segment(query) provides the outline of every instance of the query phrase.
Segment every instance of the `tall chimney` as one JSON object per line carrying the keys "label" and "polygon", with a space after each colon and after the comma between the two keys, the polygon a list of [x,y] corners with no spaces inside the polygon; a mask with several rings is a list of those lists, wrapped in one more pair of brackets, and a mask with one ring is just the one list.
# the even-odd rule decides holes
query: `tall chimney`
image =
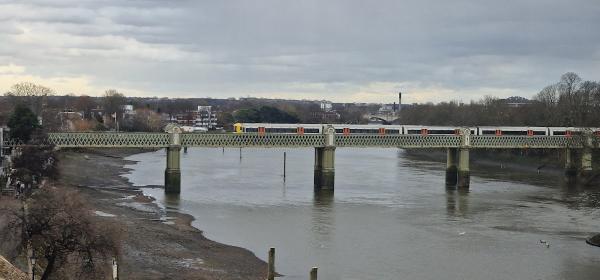
{"label": "tall chimney", "polygon": [[402,97],[402,93],[400,92],[399,91],[399,95],[398,110],[398,114],[401,110],[402,103],[401,101]]}

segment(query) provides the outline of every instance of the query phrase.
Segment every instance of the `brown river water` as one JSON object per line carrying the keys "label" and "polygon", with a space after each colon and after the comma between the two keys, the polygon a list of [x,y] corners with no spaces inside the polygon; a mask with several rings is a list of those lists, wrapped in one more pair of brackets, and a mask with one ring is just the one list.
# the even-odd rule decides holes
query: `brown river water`
{"label": "brown river water", "polygon": [[[202,230],[207,237],[216,241],[249,249],[262,259],[266,259],[268,247],[276,247],[276,268],[284,280],[307,279],[310,267],[319,266],[319,279],[537,279],[600,279],[600,248],[587,245],[584,239],[600,231],[600,188],[587,188],[566,184],[561,176],[521,172],[472,166],[471,189],[467,191],[447,189],[444,183],[446,164],[413,159],[398,149],[336,149],[336,187],[334,195],[316,195],[313,189],[314,149],[243,149],[241,160],[239,149],[190,148],[182,157],[182,192],[178,198],[165,197],[161,188],[146,188],[144,193],[154,196],[162,206],[193,215],[196,219],[192,225]],[[165,151],[157,151],[127,157],[139,162],[128,167],[134,169],[126,177],[136,185],[162,185],[165,165]],[[283,181],[283,152],[287,154],[286,177]],[[549,247],[539,241],[547,241]]]}

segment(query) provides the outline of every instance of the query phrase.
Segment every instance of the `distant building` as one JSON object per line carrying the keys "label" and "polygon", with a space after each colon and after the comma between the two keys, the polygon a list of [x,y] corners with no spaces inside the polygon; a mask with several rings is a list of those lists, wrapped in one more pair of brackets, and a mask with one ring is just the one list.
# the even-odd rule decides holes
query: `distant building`
{"label": "distant building", "polygon": [[182,126],[190,126],[202,128],[205,128],[209,130],[214,130],[217,125],[217,117],[216,112],[212,110],[212,106],[198,106],[197,111],[190,111],[183,113],[172,115],[168,122],[176,123]]}
{"label": "distant building", "polygon": [[102,118],[104,115],[104,108],[100,107],[98,107],[90,110],[90,114],[93,119],[102,119]]}
{"label": "distant building", "polygon": [[124,114],[133,114],[134,112],[134,110],[133,105],[121,105],[121,108]]}
{"label": "distant building", "polygon": [[324,100],[319,102],[320,105],[320,109],[325,112],[329,112],[333,110],[333,107],[332,102]]}
{"label": "distant building", "polygon": [[74,122],[78,121],[83,120],[83,112],[76,112],[71,109],[66,109],[58,113],[58,116],[61,124],[60,129],[63,131],[74,131],[75,127]]}
{"label": "distant building", "polygon": [[532,102],[528,99],[523,97],[515,96],[514,96],[501,100],[503,101],[510,107],[520,107],[525,106],[530,104]]}
{"label": "distant building", "polygon": [[334,123],[340,119],[340,114],[334,111],[317,111],[315,112],[311,112],[311,117],[310,122],[321,123]]}
{"label": "distant building", "polygon": [[212,110],[212,106],[198,106],[198,109],[196,113],[196,116],[194,124],[195,127],[201,127],[206,128],[210,130],[215,129],[217,125],[217,118],[216,114],[217,113]]}

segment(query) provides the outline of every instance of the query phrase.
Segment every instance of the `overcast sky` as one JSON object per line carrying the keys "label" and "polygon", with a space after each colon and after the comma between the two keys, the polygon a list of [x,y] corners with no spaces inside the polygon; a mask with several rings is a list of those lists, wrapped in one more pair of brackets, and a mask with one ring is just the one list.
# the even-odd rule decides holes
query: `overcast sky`
{"label": "overcast sky", "polygon": [[54,0],[14,1],[0,0],[0,92],[7,92],[13,83],[29,81],[52,87],[57,93],[99,95],[111,87],[128,95],[182,97],[242,97],[246,96],[362,102],[394,102],[400,89],[406,102],[418,102],[479,99],[485,95],[504,97],[515,95],[530,97],[546,85],[556,82],[562,73],[572,71],[587,80],[600,80],[600,0],[475,0],[471,1],[427,0],[413,1],[391,0],[248,0],[244,1],[130,0]]}

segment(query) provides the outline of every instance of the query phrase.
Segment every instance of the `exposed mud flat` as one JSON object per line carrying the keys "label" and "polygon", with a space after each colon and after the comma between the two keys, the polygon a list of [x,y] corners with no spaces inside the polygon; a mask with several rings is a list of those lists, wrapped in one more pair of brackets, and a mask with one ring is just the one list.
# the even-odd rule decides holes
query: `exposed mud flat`
{"label": "exposed mud flat", "polygon": [[191,226],[192,216],[161,207],[122,177],[128,170],[123,167],[128,162],[122,157],[144,151],[140,150],[118,149],[120,150],[93,150],[61,151],[60,160],[61,184],[76,188],[84,195],[98,216],[104,219],[112,219],[121,226],[124,236],[122,255],[119,260],[119,272],[124,279],[264,279],[267,264],[246,249],[222,244],[206,239],[199,230]]}

